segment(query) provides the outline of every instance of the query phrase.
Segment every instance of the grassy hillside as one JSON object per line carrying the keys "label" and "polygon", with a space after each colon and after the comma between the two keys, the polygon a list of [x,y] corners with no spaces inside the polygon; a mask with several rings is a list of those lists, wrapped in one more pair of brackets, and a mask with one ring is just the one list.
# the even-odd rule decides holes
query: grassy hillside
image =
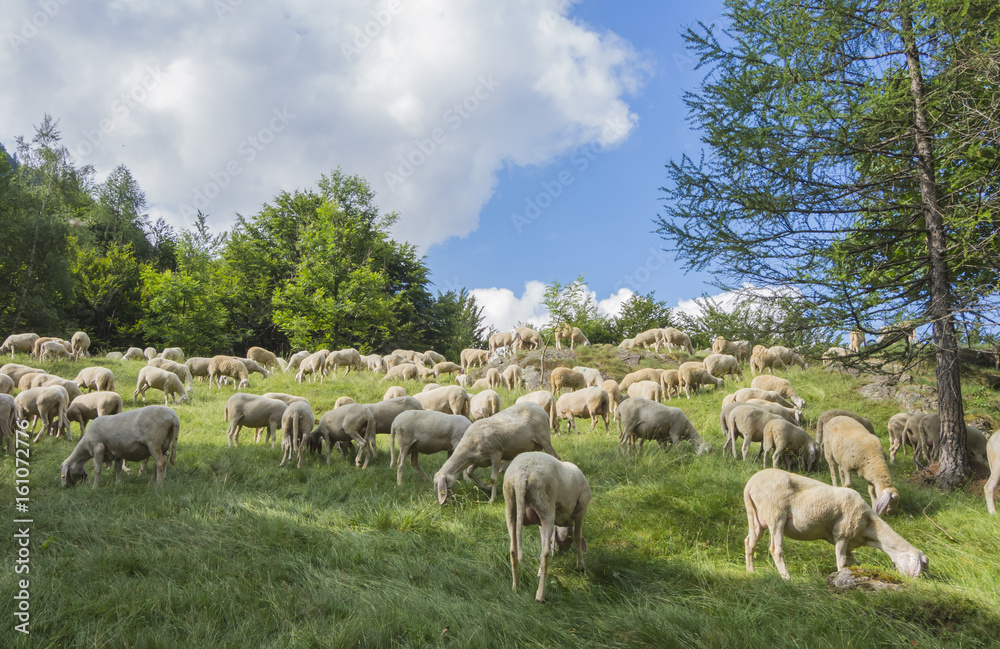
{"label": "grassy hillside", "polygon": [[[388,465],[387,439],[379,438],[375,466],[361,471],[335,455],[330,466],[310,456],[303,469],[279,468],[280,450],[254,443],[245,429],[240,448],[226,448],[223,405],[233,391],[197,384],[193,404],[176,407],[182,423],[177,464],[169,467],[164,488],[156,490],[134,472],[117,485],[106,471],[99,489],[59,487],[59,465],[72,448],[64,439],[45,438],[31,448],[31,637],[14,632],[10,615],[0,629],[1,647],[231,647],[450,646],[459,647],[596,646],[600,647],[845,646],[994,646],[1000,631],[1000,520],[988,518],[981,491],[944,494],[913,480],[909,455],[892,468],[902,496],[902,511],[887,518],[891,526],[930,557],[930,571],[897,593],[830,593],[824,579],[836,568],[833,545],[786,541],[785,552],[792,581],[779,579],[763,542],[758,546],[756,574],[745,573],[743,543],[747,528],[741,489],[759,466],[722,456],[718,413],[723,391],[706,391],[678,404],[716,450],[697,458],[688,444],[667,450],[648,445],[641,456],[621,456],[616,440],[580,421],[581,434],[557,436],[552,442],[563,458],[577,463],[588,477],[594,495],[584,529],[589,545],[585,574],[574,571],[574,556],[562,555],[551,561],[546,605],[533,602],[539,541],[536,527],[527,531],[521,590],[512,593],[503,502],[490,503],[471,483],[459,483],[454,501],[439,507],[432,488],[407,467],[400,487]],[[788,375],[807,402],[810,423],[826,407],[845,407],[869,416],[881,432],[897,407],[860,398],[857,378],[813,368]],[[252,392],[280,391],[306,395],[320,414],[346,393],[361,402],[379,400],[388,384],[368,372],[324,383],[296,385],[290,375],[251,376]],[[12,539],[14,460],[7,455],[0,461],[6,516],[3,538]],[[14,543],[4,543],[0,596],[9,603],[17,592]],[[140,364],[96,359],[88,362],[112,367],[128,406]],[[969,383],[970,397],[980,415],[994,414],[998,395],[982,380]],[[894,572],[887,555],[863,548],[856,555],[870,566]],[[582,352],[580,363],[620,362],[610,348]],[[49,371],[70,378],[87,363],[53,363]],[[421,458],[422,467],[431,475],[445,459],[443,454]],[[518,396],[500,389],[504,407]],[[825,463],[813,477],[829,482]]]}

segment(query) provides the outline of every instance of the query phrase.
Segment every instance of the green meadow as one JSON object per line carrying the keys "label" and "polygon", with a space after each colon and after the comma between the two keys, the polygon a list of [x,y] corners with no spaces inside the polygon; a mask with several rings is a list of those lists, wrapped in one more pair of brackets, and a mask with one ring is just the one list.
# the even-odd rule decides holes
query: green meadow
{"label": "green meadow", "polygon": [[[910,454],[891,467],[901,495],[901,510],[886,518],[891,526],[930,557],[929,572],[895,592],[830,592],[824,580],[836,568],[833,545],[787,541],[784,547],[792,581],[779,578],[763,540],[757,547],[755,574],[745,572],[743,542],[748,530],[741,489],[760,465],[723,456],[718,414],[722,395],[751,381],[747,379],[669,403],[681,407],[715,450],[698,458],[688,443],[674,449],[648,445],[640,455],[622,455],[616,438],[580,419],[579,434],[554,436],[553,444],[563,459],[576,463],[590,480],[592,500],[583,530],[588,542],[585,572],[575,571],[575,553],[559,554],[550,564],[546,604],[534,603],[539,542],[537,528],[527,528],[520,591],[512,592],[502,495],[493,503],[470,482],[460,482],[454,500],[439,506],[432,487],[407,466],[401,487],[389,466],[388,439],[379,436],[376,462],[363,471],[334,453],[328,467],[320,456],[307,456],[304,468],[278,467],[281,449],[254,442],[252,431],[243,430],[239,448],[227,448],[223,406],[234,390],[196,382],[192,403],[175,407],[182,421],[177,459],[159,490],[134,465],[119,485],[107,469],[99,486],[60,487],[59,466],[73,448],[66,440],[47,437],[31,445],[29,513],[14,512],[15,460],[6,454],[0,462],[5,518],[0,594],[5,611],[15,611],[20,579],[30,579],[30,636],[14,631],[17,620],[8,613],[0,627],[0,647],[575,647],[995,647],[1000,633],[1000,518],[987,516],[981,487],[945,494],[917,479]],[[786,374],[806,401],[807,429],[825,408],[846,407],[873,420],[888,450],[884,424],[899,409],[894,402],[877,403],[858,396],[859,379],[813,367]],[[308,397],[319,416],[344,394],[364,403],[379,400],[389,384],[378,375],[353,373],[324,382],[296,384],[291,374],[251,375],[251,393],[286,392]],[[111,367],[128,408],[140,364],[96,358],[82,362],[55,362],[45,369],[71,379],[88,363]],[[970,417],[995,415],[998,403],[990,376],[973,375],[966,383]],[[620,379],[626,368],[608,347],[594,346],[566,364],[596,365]],[[16,575],[15,517],[31,517],[30,574]],[[868,547],[855,553],[869,567],[895,575],[889,556]],[[421,465],[432,475],[446,456],[422,456]],[[504,407],[521,394],[500,389]],[[830,482],[823,462],[812,477]],[[866,485],[856,477],[854,487],[867,497]],[[403,384],[411,394],[423,387],[417,382]],[[163,403],[151,389],[148,403]]]}

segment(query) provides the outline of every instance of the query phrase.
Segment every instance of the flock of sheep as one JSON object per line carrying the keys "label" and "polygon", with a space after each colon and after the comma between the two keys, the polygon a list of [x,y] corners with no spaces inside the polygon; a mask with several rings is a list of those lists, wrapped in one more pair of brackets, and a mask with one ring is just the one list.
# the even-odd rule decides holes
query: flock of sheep
{"label": "flock of sheep", "polygon": [[[164,406],[148,406],[124,412],[111,369],[88,366],[71,381],[13,361],[0,367],[0,428],[10,444],[16,420],[31,419],[31,433],[41,420],[39,435],[63,433],[71,441],[70,422],[78,422],[82,437],[60,468],[64,487],[88,478],[84,465],[93,458],[96,489],[103,464],[113,464],[118,480],[126,462],[154,460],[156,484],[163,484],[167,462],[175,462],[180,421],[170,405],[190,402],[195,378],[208,380],[208,390],[231,383],[235,391],[249,386],[250,373],[294,372],[296,382],[325,380],[343,369],[384,373],[383,380],[428,380],[422,391],[410,396],[402,386],[389,386],[381,403],[361,404],[344,395],[318,421],[307,398],[274,392],[259,396],[237,391],[226,401],[227,444],[238,447],[241,428],[253,428],[273,446],[281,429],[282,467],[294,457],[301,469],[306,451],[325,452],[327,465],[333,448],[363,469],[375,459],[376,435],[389,435],[390,461],[401,485],[405,458],[424,479],[432,481],[439,503],[446,503],[460,477],[473,481],[494,499],[502,471],[514,586],[517,590],[523,525],[540,524],[543,547],[536,600],[543,601],[549,548],[574,544],[578,568],[584,568],[582,524],[591,497],[587,480],[577,466],[560,460],[550,438],[564,419],[572,432],[577,418],[590,418],[592,431],[601,419],[610,436],[609,418],[615,419],[623,452],[652,439],[663,445],[689,441],[700,455],[712,450],[681,409],[663,403],[707,385],[722,386],[727,375],[742,379],[741,363],[748,363],[755,377],[750,386],[723,397],[719,424],[733,457],[740,437],[745,461],[752,443],[760,443],[758,458],[771,455],[772,467],[753,475],[743,491],[750,530],[745,542],[747,571],[753,571],[753,550],[764,528],[771,531],[770,553],[781,576],[789,578],[782,551],[782,539],[827,540],[835,545],[838,570],[853,562],[851,550],[865,545],[886,551],[902,574],[917,576],[927,567],[927,557],[897,534],[880,518],[900,502],[881,444],[870,421],[854,412],[833,409],[819,415],[814,437],[800,426],[804,403],[787,379],[762,372],[806,365],[801,355],[783,346],[763,347],[716,338],[711,356],[670,369],[646,368],[628,374],[619,383],[588,367],[552,369],[548,389],[529,392],[504,409],[496,387],[525,388],[520,366],[488,367],[474,383],[471,372],[507,351],[538,347],[541,336],[531,328],[523,327],[491,336],[488,350],[465,349],[457,364],[432,351],[397,350],[385,356],[360,354],[357,350],[299,352],[285,360],[259,347],[250,348],[246,357],[185,358],[181,349],[130,348],[107,357],[148,362],[139,372],[133,402],[152,388],[163,392]],[[889,421],[890,463],[910,445],[917,464],[935,459],[941,421],[934,415],[899,413]],[[55,358],[88,358],[89,338],[79,331],[69,341],[26,334],[8,336],[0,351],[23,352],[41,364]],[[993,493],[1000,482],[1000,435],[987,436],[968,426],[969,452],[992,466],[986,493],[988,511],[994,514]],[[648,330],[620,346],[694,352],[690,337],[671,327]],[[795,466],[810,472],[821,456],[828,462],[832,486],[791,472]],[[419,466],[418,455],[445,452],[449,457],[431,479]],[[589,344],[578,327],[559,326],[556,343]],[[852,472],[867,481],[871,506],[849,487]],[[489,466],[490,484],[483,483],[473,472]],[[455,384],[430,382],[444,375],[454,376]]]}

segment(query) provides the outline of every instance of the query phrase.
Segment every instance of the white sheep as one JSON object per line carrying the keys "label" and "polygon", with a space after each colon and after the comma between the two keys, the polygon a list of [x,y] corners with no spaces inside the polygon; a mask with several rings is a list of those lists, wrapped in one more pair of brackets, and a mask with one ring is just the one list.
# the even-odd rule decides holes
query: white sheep
{"label": "white sheep", "polygon": [[14,398],[17,420],[23,421],[31,417],[31,425],[28,433],[33,435],[36,423],[40,420],[43,426],[33,441],[38,442],[42,435],[47,432],[57,434],[56,421],[58,419],[58,427],[64,429],[67,440],[72,442],[70,427],[65,414],[71,398],[65,388],[59,385],[34,388],[22,391]]}
{"label": "white sheep", "polygon": [[124,360],[147,360],[144,354],[142,349],[135,347],[128,347],[123,357]]}
{"label": "white sheep", "polygon": [[906,431],[907,424],[913,415],[911,413],[903,412],[893,415],[889,420],[887,426],[887,430],[890,441],[890,463],[895,463],[896,454],[901,448],[905,456],[905,449],[907,445],[912,446],[915,450],[917,442],[916,438],[910,438]]}
{"label": "white sheep", "polygon": [[16,415],[16,408],[14,397],[8,394],[0,394],[0,438],[4,439],[4,444],[10,454],[15,453],[15,428],[17,420]]}
{"label": "white sheep", "polygon": [[[256,345],[247,349],[246,358],[252,360],[267,369],[272,370],[280,367],[277,356],[272,352]],[[166,357],[167,350],[163,350],[164,357]]]}
{"label": "white sheep", "polygon": [[330,351],[324,349],[320,349],[301,361],[295,379],[296,382],[301,383],[304,377],[308,375],[310,383],[315,380],[315,375],[318,374],[322,377],[325,367],[325,361]]}
{"label": "white sheep", "polygon": [[584,375],[586,387],[601,387],[604,380],[603,376],[599,370],[582,366],[578,366],[571,369]]}
{"label": "white sheep", "polygon": [[160,355],[161,358],[179,363],[184,363],[184,353],[181,347],[167,347],[169,348],[164,348]]}
{"label": "white sheep", "polygon": [[675,369],[666,369],[659,373],[659,379],[663,393],[670,401],[674,395],[679,397],[681,387],[680,374],[679,370]]}
{"label": "white sheep", "polygon": [[15,352],[18,352],[31,354],[35,342],[40,337],[34,333],[24,333],[22,334],[13,334],[7,337],[0,348],[0,354],[10,350],[11,358],[14,358]]}
{"label": "white sheep", "polygon": [[150,387],[164,392],[165,405],[169,404],[172,395],[174,403],[187,403],[189,398],[180,379],[173,372],[150,366],[145,366],[139,370],[136,387],[133,394],[133,402],[137,401],[137,396],[141,394],[144,404],[146,400],[145,393]]}
{"label": "white sheep", "polygon": [[[365,405],[373,415],[375,422],[374,435],[387,435],[391,434],[391,426],[396,417],[403,412],[411,410],[423,410],[420,402],[409,396],[388,399],[377,403]],[[376,454],[375,439],[373,435],[371,439],[371,447],[373,458]]]}
{"label": "white sheep", "polygon": [[579,343],[584,346],[588,346],[590,343],[586,336],[579,327],[564,324],[557,326],[554,330],[554,336],[556,349],[561,349],[561,340],[569,340],[571,349],[575,349],[575,344]]}
{"label": "white sheep", "polygon": [[561,461],[545,453],[527,452],[519,455],[512,460],[505,473],[503,487],[507,527],[510,539],[510,557],[512,572],[512,589],[517,591],[519,583],[518,565],[522,559],[523,525],[540,524],[541,544],[539,582],[535,597],[537,602],[545,602],[545,585],[551,544],[556,533],[556,526],[567,527],[577,550],[577,570],[584,570],[585,543],[582,532],[582,526],[591,498],[589,483],[576,464]]}
{"label": "white sheep", "polygon": [[874,547],[888,553],[899,572],[914,578],[928,568],[928,558],[889,527],[863,500],[855,490],[827,485],[814,479],[772,468],[760,471],[749,479],[744,490],[744,499],[750,531],[745,540],[746,571],[754,572],[753,555],[756,545],[764,530],[768,529],[771,535],[770,552],[779,573],[786,580],[790,578],[784,559],[783,542],[785,537],[802,541],[825,540],[835,545],[837,570],[856,563],[851,551],[862,546]]}
{"label": "white sheep", "polygon": [[722,336],[717,336],[713,342],[712,349],[714,354],[722,354],[734,356],[739,361],[744,361],[748,355],[749,349],[749,341],[728,341]]}
{"label": "white sheep", "polygon": [[285,411],[289,406],[282,401],[244,393],[236,393],[227,400],[224,409],[224,421],[228,422],[227,439],[227,446],[239,446],[238,437],[241,427],[256,428],[266,428],[265,446],[269,441],[272,445],[277,438],[276,430],[281,427],[282,417]]}
{"label": "white sheep", "polygon": [[805,408],[806,404],[805,400],[798,395],[788,380],[783,378],[765,374],[753,378],[750,387],[756,389],[776,392],[783,397],[792,403],[794,407],[800,410]]}
{"label": "white sheep", "polygon": [[668,327],[661,329],[662,339],[668,349],[680,349],[686,351],[688,355],[694,356],[693,344],[689,335],[673,327]]}
{"label": "white sheep", "polygon": [[498,355],[507,349],[514,347],[515,343],[519,342],[520,338],[516,331],[512,332],[501,332],[491,335],[488,340],[489,351],[492,356]]}
{"label": "white sheep", "polygon": [[143,350],[143,354],[147,361],[152,359],[158,357],[158,353],[154,347],[147,347]]}
{"label": "white sheep", "polygon": [[38,358],[39,362],[44,362],[52,358],[64,360],[69,360],[71,357],[71,353],[67,351],[65,347],[58,341],[49,341],[41,344]]}
{"label": "white sheep", "polygon": [[284,369],[287,372],[297,372],[301,366],[301,362],[310,356],[310,352],[302,350],[291,355]]}
{"label": "white sheep", "polygon": [[327,466],[330,462],[331,446],[340,442],[346,443],[353,451],[353,443],[357,442],[359,447],[355,461],[355,467],[366,468],[374,455],[377,422],[372,407],[361,404],[348,404],[324,414],[315,428],[310,434],[311,439],[323,439],[325,443]]}
{"label": "white sheep", "polygon": [[859,423],[874,436],[876,432],[871,421],[851,411],[843,409],[830,409],[823,412],[817,420],[815,432],[815,439],[822,449],[824,445],[825,427],[827,422],[831,419],[838,416],[844,416],[852,418]]}
{"label": "white sheep", "polygon": [[559,433],[559,419],[567,419],[567,432],[576,432],[575,417],[589,417],[591,421],[590,431],[594,431],[599,416],[604,419],[606,435],[610,434],[609,424],[610,398],[607,392],[601,387],[590,387],[561,395],[556,402],[556,412],[557,416],[555,432]]}
{"label": "white sheep", "polygon": [[537,349],[540,345],[541,341],[541,337],[538,331],[530,327],[524,326],[515,328],[518,335],[516,346],[517,349],[526,349],[530,350]]}
{"label": "white sheep", "polygon": [[472,423],[466,416],[447,414],[435,411],[413,411],[402,412],[392,423],[390,437],[390,467],[395,460],[395,447],[399,443],[399,456],[397,468],[397,484],[402,485],[403,468],[406,457],[409,456],[411,465],[426,481],[432,480],[419,466],[418,454],[433,454],[445,451],[451,455]]}
{"label": "white sheep", "polygon": [[354,368],[359,374],[362,368],[361,356],[357,349],[350,348],[330,352],[327,356],[324,362],[324,370],[321,382],[325,379],[325,375],[332,371],[336,378],[339,367],[346,367],[345,376]]}
{"label": "white sheep", "polygon": [[899,492],[893,485],[893,481],[887,465],[880,439],[872,434],[860,423],[851,417],[837,416],[827,421],[824,427],[824,455],[830,467],[831,482],[836,487],[838,483],[838,473],[845,487],[851,487],[851,471],[857,472],[858,476],[868,481],[868,489],[874,512],[879,515],[891,510],[899,500]]}
{"label": "white sheep", "polygon": [[334,405],[334,409],[346,405],[357,403],[356,400],[349,396],[343,395],[337,399]]}
{"label": "white sheep", "polygon": [[551,430],[554,431],[558,428],[558,421],[556,412],[556,400],[551,392],[544,390],[539,390],[524,395],[518,398],[515,402],[516,404],[523,403],[533,403],[543,408],[549,417]]}
{"label": "white sheep", "polygon": [[71,401],[82,394],[78,385],[73,381],[54,375],[42,373],[34,375],[31,381],[30,388],[44,387],[56,385],[61,386],[66,389]]}
{"label": "white sheep", "polygon": [[994,432],[988,441],[987,448],[987,454],[990,470],[990,477],[984,487],[985,494],[988,513],[991,515],[995,514],[994,495],[1000,481],[1000,432]]}
{"label": "white sheep", "polygon": [[184,385],[186,391],[189,396],[193,396],[193,378],[190,370],[188,366],[165,358],[159,357],[148,361],[147,366],[154,367],[168,371],[176,375]]}
{"label": "white sheep", "polygon": [[518,387],[523,388],[524,386],[523,372],[520,366],[512,363],[502,371],[502,379],[504,384],[509,390],[513,390]]}
{"label": "white sheep", "polygon": [[437,362],[433,367],[433,371],[436,377],[442,374],[447,374],[451,375],[458,374],[462,374],[463,370],[462,366],[449,361]]}
{"label": "white sheep", "polygon": [[470,392],[488,389],[490,386],[489,382],[485,377],[476,380],[468,389]]}
{"label": "white sheep", "polygon": [[386,373],[382,380],[417,380],[418,376],[417,365],[411,362],[406,363],[390,367]]}
{"label": "white sheep", "polygon": [[39,359],[41,353],[42,345],[48,342],[54,342],[62,340],[57,337],[45,336],[36,338],[31,351],[29,358]]}
{"label": "white sheep", "polygon": [[739,380],[743,381],[743,375],[738,360],[735,356],[727,354],[712,354],[703,359],[704,367],[711,376],[724,379],[728,374]]}
{"label": "white sheep", "polygon": [[609,402],[612,416],[616,413],[618,405],[622,402],[622,396],[618,382],[613,379],[606,379],[600,386],[609,394]]}
{"label": "white sheep", "polygon": [[475,421],[495,415],[502,409],[502,403],[499,394],[495,391],[491,389],[485,389],[471,397],[469,404],[469,416],[471,420]]}
{"label": "white sheep", "polygon": [[790,469],[791,458],[785,455],[785,451],[795,452],[796,456],[803,458],[804,471],[812,471],[818,458],[819,450],[819,445],[805,430],[783,419],[773,419],[766,424],[763,431],[763,460],[766,466],[768,453],[773,452],[772,461],[773,467],[777,468],[779,460],[782,460],[786,470]]}
{"label": "white sheep", "polygon": [[461,386],[451,385],[449,386],[441,386],[433,390],[419,393],[414,396],[424,410],[433,410],[447,414],[464,415],[468,417],[470,412],[470,396]]}
{"label": "white sheep", "polygon": [[487,368],[484,378],[486,379],[489,388],[495,390],[503,385],[503,378],[498,369],[494,367]]}
{"label": "white sheep", "polygon": [[72,356],[74,360],[78,360],[89,357],[89,349],[91,341],[88,335],[82,331],[78,331],[73,334],[71,338]]}
{"label": "white sheep", "polygon": [[94,459],[94,476],[93,489],[98,486],[102,466],[106,460],[114,460],[117,483],[125,461],[145,461],[152,456],[155,466],[154,478],[157,486],[161,486],[165,478],[167,462],[175,463],[180,424],[177,414],[170,407],[153,405],[140,408],[118,414],[103,416],[94,420],[71,454],[61,465],[62,486],[71,486],[80,480],[87,480],[87,475],[84,466],[89,459]]}
{"label": "white sheep", "polygon": [[571,391],[586,388],[586,380],[583,374],[575,371],[569,368],[561,367],[557,367],[552,370],[550,374],[550,384],[553,395],[559,395],[561,388],[570,388]]}
{"label": "white sheep", "polygon": [[66,415],[68,422],[75,422],[79,424],[82,437],[89,422],[101,416],[121,413],[124,409],[122,397],[117,392],[103,391],[96,391],[79,396],[72,400],[66,410]]}
{"label": "white sheep", "polygon": [[47,375],[45,372],[28,372],[20,375],[20,378],[16,385],[16,386],[19,391],[23,391],[37,386],[33,386],[32,384],[35,378]]}
{"label": "white sheep", "polygon": [[627,390],[627,394],[629,398],[641,398],[653,401],[662,402],[663,396],[663,391],[660,383],[655,381],[645,380],[632,383]]}
{"label": "white sheep", "polygon": [[483,350],[471,348],[466,348],[461,351],[460,358],[460,362],[465,372],[469,372],[473,365],[477,366],[481,366],[487,362],[489,353],[487,350]]}
{"label": "white sheep", "polygon": [[699,435],[690,421],[682,410],[644,399],[625,399],[620,405],[616,417],[619,428],[619,439],[622,449],[633,446],[638,439],[640,451],[644,440],[656,440],[661,447],[668,443],[677,446],[683,441],[687,440],[694,446],[698,456],[711,451],[711,446]]}
{"label": "white sheep", "polygon": [[0,373],[11,378],[15,386],[19,385],[20,380],[25,374],[36,373],[46,373],[44,369],[35,368],[15,363],[8,363],[0,367]]}
{"label": "white sheep", "polygon": [[315,418],[309,402],[295,401],[287,405],[281,418],[280,425],[283,432],[283,454],[279,467],[283,467],[291,457],[293,453],[297,454],[297,468],[302,468],[303,458],[306,445],[306,438],[311,432],[315,423]]}
{"label": "white sheep", "polygon": [[468,389],[472,389],[470,387],[471,375],[462,373],[456,376],[455,381],[456,384]]}
{"label": "white sheep", "polygon": [[12,379],[6,375],[0,373],[0,394],[12,395],[15,385]]}
{"label": "white sheep", "polygon": [[406,391],[403,387],[399,386],[390,386],[386,391],[383,396],[382,400],[385,401],[396,398],[408,396]]}
{"label": "white sheep", "polygon": [[[799,425],[798,411],[785,408],[775,403],[762,400],[752,400],[749,402],[731,402],[723,406],[720,415],[720,427],[726,441],[723,447],[723,454],[735,443],[735,437],[731,435],[728,425],[729,414],[736,408],[742,406],[752,406],[778,416],[793,424]],[[736,457],[735,446],[733,446],[733,456]]]}
{"label": "white sheep", "polygon": [[248,374],[253,373],[260,373],[264,378],[268,378],[270,376],[270,372],[265,367],[253,360],[248,358],[231,357],[243,364],[247,370]]}
{"label": "white sheep", "polygon": [[687,398],[690,399],[690,391],[693,387],[696,391],[702,385],[708,385],[721,386],[724,379],[713,376],[701,363],[695,362],[686,362],[681,365],[679,369],[679,378],[681,387],[684,391]]}
{"label": "white sheep", "polygon": [[190,357],[183,363],[189,370],[192,376],[198,378],[198,380],[207,379],[209,375],[209,366],[211,362],[211,358],[199,357]]}
{"label": "white sheep", "polygon": [[[521,403],[512,406],[489,418],[481,419],[470,426],[452,454],[434,476],[435,489],[440,504],[444,504],[453,490],[455,482],[460,474],[474,481],[482,490],[490,492],[490,503],[495,499],[497,480],[502,463],[514,459],[519,453],[542,450],[559,459],[551,443],[548,416],[543,409],[532,403]],[[474,474],[476,467],[491,466],[491,487],[487,487]]]}
{"label": "white sheep", "polygon": [[424,351],[424,356],[429,359],[431,363],[436,364],[446,362],[447,360],[443,355],[435,351],[431,350]]}
{"label": "white sheep", "polygon": [[620,390],[625,393],[633,383],[644,380],[660,381],[664,370],[659,368],[645,368],[637,370],[625,375],[620,383]]}
{"label": "white sheep", "polygon": [[209,389],[215,383],[221,388],[223,383],[224,377],[234,378],[234,389],[249,388],[249,372],[241,359],[236,358],[224,355],[216,355],[211,358],[208,367],[208,373]]}
{"label": "white sheep", "polygon": [[81,389],[86,388],[89,390],[106,391],[115,391],[115,379],[112,370],[104,367],[96,366],[85,368],[79,372],[74,381]]}
{"label": "white sheep", "polygon": [[364,365],[370,371],[380,373],[386,371],[384,360],[381,355],[375,354],[364,356],[361,357]]}
{"label": "white sheep", "polygon": [[778,415],[773,414],[751,404],[744,403],[729,410],[726,421],[726,428],[729,434],[729,440],[731,444],[734,458],[736,457],[736,439],[740,437],[744,438],[742,446],[742,457],[745,462],[752,442],[760,442],[762,446],[759,455],[763,453],[764,429],[769,421],[776,419],[783,419]]}
{"label": "white sheep", "polygon": [[794,409],[795,405],[777,392],[769,390],[763,390],[755,388],[743,388],[724,398],[723,405],[733,401],[745,402],[751,399],[759,399],[773,402],[788,408]]}

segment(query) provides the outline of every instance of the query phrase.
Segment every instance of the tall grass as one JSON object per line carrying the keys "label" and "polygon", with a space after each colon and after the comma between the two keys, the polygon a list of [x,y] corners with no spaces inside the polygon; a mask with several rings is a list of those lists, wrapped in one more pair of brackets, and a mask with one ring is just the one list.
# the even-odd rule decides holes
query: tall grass
{"label": "tall grass", "polygon": [[[196,383],[193,404],[174,407],[182,421],[178,459],[159,490],[134,468],[117,486],[108,472],[98,489],[59,487],[59,465],[72,448],[64,439],[45,438],[31,448],[31,637],[14,632],[11,615],[0,625],[0,647],[370,647],[445,646],[470,647],[593,646],[607,647],[842,646],[994,646],[1000,631],[1000,524],[987,516],[981,493],[944,493],[911,481],[912,463],[906,457],[892,468],[902,494],[902,511],[888,519],[892,527],[930,556],[930,571],[897,593],[830,593],[824,579],[836,568],[833,547],[825,543],[785,542],[791,582],[780,580],[762,542],[757,549],[757,573],[746,574],[742,549],[747,526],[741,488],[760,465],[722,457],[718,413],[722,392],[706,391],[679,403],[716,451],[698,458],[688,445],[622,456],[616,440],[580,421],[580,434],[557,436],[553,443],[563,458],[577,463],[589,478],[594,497],[584,526],[589,548],[586,573],[575,572],[572,555],[551,561],[545,606],[532,601],[538,533],[529,527],[520,592],[512,592],[503,502],[492,503],[470,483],[460,483],[453,503],[439,507],[431,487],[407,468],[401,487],[388,465],[387,439],[378,438],[378,459],[364,471],[334,455],[330,465],[310,456],[302,470],[278,467],[280,450],[255,443],[245,430],[239,449],[226,447],[223,405],[233,392]],[[882,432],[895,407],[857,397],[857,379],[811,368],[788,375],[808,405],[810,421],[828,407],[845,407],[869,416]],[[279,391],[305,395],[322,414],[344,393],[361,402],[379,400],[388,384],[372,374],[352,375],[317,384],[295,384],[290,375],[252,376],[252,392]],[[6,542],[0,596],[8,603],[17,591],[14,544]],[[95,360],[113,369],[127,406],[140,364]],[[14,463],[8,456],[0,464],[6,502],[13,503]],[[864,548],[858,558],[886,572],[894,569],[886,554]],[[71,379],[85,363],[55,363],[49,370]],[[421,459],[429,475],[444,461],[444,454]],[[519,394],[500,390],[505,407]],[[4,538],[11,539],[13,513],[5,524]],[[814,476],[828,482],[825,464]]]}

